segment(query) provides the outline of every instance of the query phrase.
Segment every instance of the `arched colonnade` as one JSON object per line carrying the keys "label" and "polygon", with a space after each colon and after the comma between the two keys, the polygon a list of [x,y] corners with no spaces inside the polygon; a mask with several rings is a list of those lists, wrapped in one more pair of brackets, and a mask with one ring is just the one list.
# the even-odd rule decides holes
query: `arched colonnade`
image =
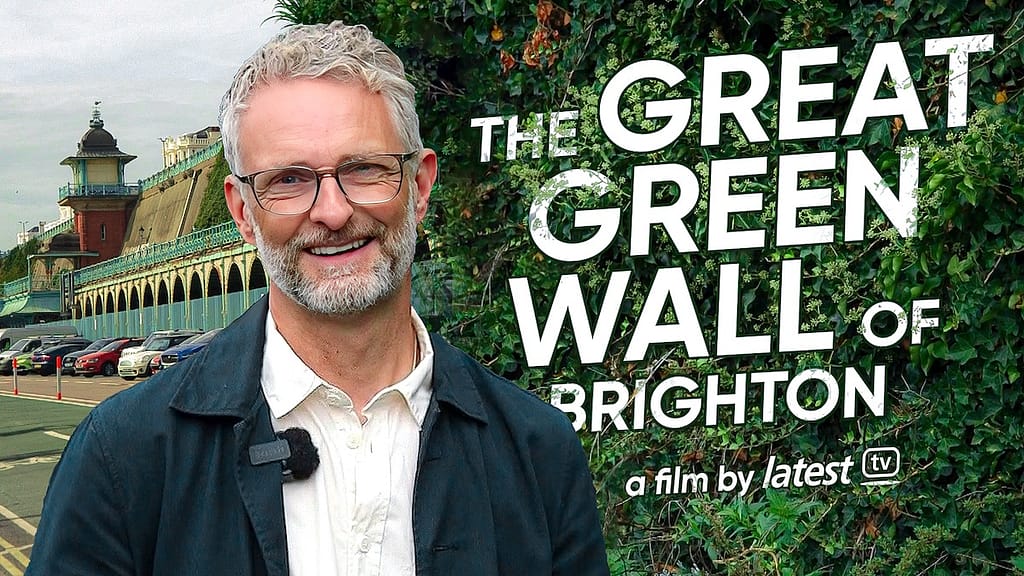
{"label": "arched colonnade", "polygon": [[246,244],[236,244],[211,253],[169,262],[157,268],[135,271],[76,287],[74,323],[82,336],[93,338],[123,336],[145,336],[155,330],[168,329],[192,329],[207,330],[226,326],[267,291],[267,277],[254,248]]}

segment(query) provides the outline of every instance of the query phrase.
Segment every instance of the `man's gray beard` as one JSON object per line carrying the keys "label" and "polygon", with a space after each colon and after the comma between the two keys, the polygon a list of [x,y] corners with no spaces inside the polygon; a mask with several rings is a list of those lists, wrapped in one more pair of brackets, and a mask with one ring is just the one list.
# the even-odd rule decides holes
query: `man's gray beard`
{"label": "man's gray beard", "polygon": [[[390,231],[379,223],[374,228],[358,229],[358,235],[369,235],[379,240],[379,257],[373,262],[368,276],[361,278],[353,277],[353,266],[337,266],[326,268],[324,277],[314,278],[302,274],[298,264],[303,247],[313,243],[326,241],[332,234],[321,227],[310,233],[296,236],[283,246],[273,246],[267,242],[253,216],[250,202],[245,203],[245,216],[253,230],[259,255],[271,282],[294,301],[314,313],[331,316],[342,316],[364,311],[396,292],[410,270],[415,255],[416,226],[414,197],[409,197],[405,217],[399,228]],[[349,239],[356,234],[346,231]]]}

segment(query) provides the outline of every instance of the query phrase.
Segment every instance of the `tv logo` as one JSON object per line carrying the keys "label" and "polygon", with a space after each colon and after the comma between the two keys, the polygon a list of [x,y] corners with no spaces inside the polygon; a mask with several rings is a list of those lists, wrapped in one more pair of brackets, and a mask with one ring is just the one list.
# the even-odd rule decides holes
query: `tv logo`
{"label": "tv logo", "polygon": [[861,459],[861,472],[865,481],[861,484],[868,485],[892,485],[900,483],[894,478],[899,474],[901,467],[901,454],[898,448],[892,447],[867,448],[863,453]]}

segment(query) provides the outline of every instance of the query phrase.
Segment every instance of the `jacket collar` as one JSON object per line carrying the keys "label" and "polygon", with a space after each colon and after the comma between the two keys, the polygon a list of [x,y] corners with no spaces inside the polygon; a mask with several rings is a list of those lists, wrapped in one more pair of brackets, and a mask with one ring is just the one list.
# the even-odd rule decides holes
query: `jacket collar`
{"label": "jacket collar", "polygon": [[[208,416],[227,416],[243,419],[254,413],[258,402],[264,403],[260,380],[265,341],[265,329],[268,310],[268,297],[263,297],[251,306],[243,315],[233,322],[198,355],[186,364],[187,371],[182,377],[180,386],[170,403],[170,407],[186,413]],[[454,408],[468,417],[487,423],[486,412],[471,372],[482,370],[477,364],[436,334],[431,334],[431,341],[434,351],[433,387],[436,401]]]}
{"label": "jacket collar", "polygon": [[255,411],[257,402],[264,402],[260,380],[265,339],[264,335],[265,323],[268,312],[268,298],[264,296],[251,306],[245,313],[226,328],[201,352],[184,366],[187,370],[181,377],[181,385],[171,400],[170,407],[186,413],[208,416],[231,416],[241,419],[251,415]]}
{"label": "jacket collar", "polygon": [[488,421],[484,405],[475,382],[479,380],[481,375],[472,373],[484,370],[462,352],[449,344],[439,334],[431,334],[431,342],[434,349],[434,367],[433,374],[434,396],[438,404],[446,404],[456,409],[465,415],[486,424]]}

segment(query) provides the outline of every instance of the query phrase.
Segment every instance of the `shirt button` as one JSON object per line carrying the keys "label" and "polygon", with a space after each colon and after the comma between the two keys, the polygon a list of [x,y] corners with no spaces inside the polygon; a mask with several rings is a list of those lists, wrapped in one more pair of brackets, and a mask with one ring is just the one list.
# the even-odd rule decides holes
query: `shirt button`
{"label": "shirt button", "polygon": [[359,546],[359,550],[364,553],[368,552],[370,545],[369,538],[364,536],[361,541]]}
{"label": "shirt button", "polygon": [[360,447],[361,443],[361,434],[357,432],[352,432],[354,433],[349,434],[347,441],[347,446],[351,449],[356,449]]}

